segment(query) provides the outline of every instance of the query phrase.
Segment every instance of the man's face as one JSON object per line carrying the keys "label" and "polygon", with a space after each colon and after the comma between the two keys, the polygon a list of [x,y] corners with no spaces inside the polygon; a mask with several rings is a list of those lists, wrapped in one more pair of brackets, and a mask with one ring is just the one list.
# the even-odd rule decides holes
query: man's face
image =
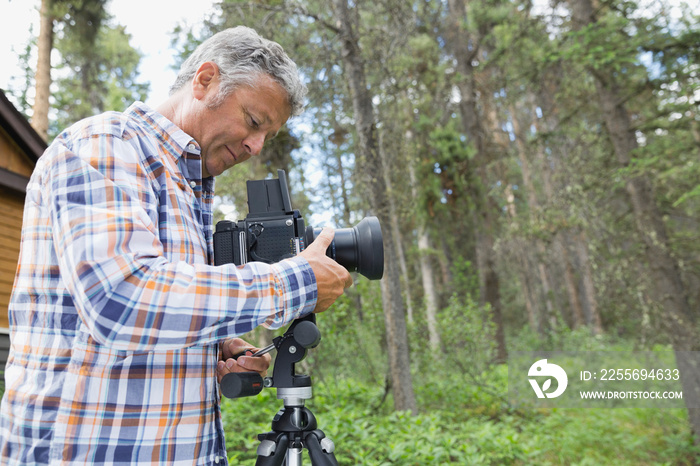
{"label": "man's face", "polygon": [[201,110],[195,123],[197,130],[190,133],[200,145],[202,153],[202,177],[217,176],[229,168],[248,159],[252,156],[259,154],[265,141],[275,136],[290,116],[290,109],[288,104],[286,91],[270,77],[265,75],[260,78],[255,88],[243,86],[230,93],[219,106],[211,106],[216,93],[209,93],[204,100],[205,108]]}

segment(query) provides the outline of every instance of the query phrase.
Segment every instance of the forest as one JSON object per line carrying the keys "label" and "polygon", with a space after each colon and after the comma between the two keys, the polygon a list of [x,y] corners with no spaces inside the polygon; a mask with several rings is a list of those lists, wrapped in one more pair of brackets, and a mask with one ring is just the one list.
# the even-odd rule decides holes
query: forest
{"label": "forest", "polygon": [[[355,275],[355,284],[329,311],[317,317],[323,340],[300,366],[314,381],[314,397],[308,401],[324,431],[335,443],[339,465],[548,464],[697,464],[700,460],[700,406],[689,395],[700,391],[700,230],[700,12],[689,4],[667,0],[306,0],[229,0],[218,3],[203,23],[174,29],[171,44],[182,60],[203,40],[225,28],[244,25],[281,44],[298,65],[309,89],[306,112],[291,121],[257,158],[218,177],[219,218],[241,219],[247,214],[245,181],[275,176],[279,168],[287,171],[294,205],[313,226],[350,227],[371,214],[382,224],[385,260],[384,279],[375,282]],[[139,52],[129,44],[129,34],[104,10],[108,0],[83,1],[41,0],[42,29],[18,58],[25,72],[7,92],[48,141],[74,120],[107,110],[120,110],[148,95],[146,77],[138,75]],[[654,352],[696,355],[678,363],[686,404],[670,409],[634,408],[536,408],[514,404],[508,394],[510,354],[535,351]],[[230,464],[251,464],[256,460],[257,434],[266,431],[279,404],[271,389],[250,398],[223,401]],[[262,329],[246,337],[264,347],[273,337]],[[51,78],[51,48],[61,57]]]}

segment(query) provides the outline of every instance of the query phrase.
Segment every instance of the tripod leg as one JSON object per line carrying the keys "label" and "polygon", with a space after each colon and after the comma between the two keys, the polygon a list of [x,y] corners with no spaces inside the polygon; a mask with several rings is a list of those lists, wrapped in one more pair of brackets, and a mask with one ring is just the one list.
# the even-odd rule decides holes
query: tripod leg
{"label": "tripod leg", "polygon": [[338,466],[338,463],[334,455],[334,443],[328,438],[326,438],[324,433],[320,430],[314,430],[316,431],[309,432],[304,439],[311,459],[312,466]]}
{"label": "tripod leg", "polygon": [[293,448],[289,447],[287,451],[286,461],[285,466],[302,466],[302,456],[303,450],[301,447],[297,448]]}
{"label": "tripod leg", "polygon": [[281,466],[287,452],[287,447],[289,439],[287,435],[282,433],[278,434],[275,432],[270,432],[267,434],[261,434],[259,438],[261,442],[257,450],[257,457],[256,466]]}

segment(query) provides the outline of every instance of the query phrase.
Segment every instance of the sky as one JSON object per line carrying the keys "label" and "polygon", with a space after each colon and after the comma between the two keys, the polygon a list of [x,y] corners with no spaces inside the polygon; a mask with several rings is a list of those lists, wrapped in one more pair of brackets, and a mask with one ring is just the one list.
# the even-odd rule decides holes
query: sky
{"label": "sky", "polygon": [[[167,98],[168,89],[175,79],[176,72],[170,68],[174,62],[174,52],[170,50],[171,32],[177,24],[197,25],[214,10],[215,0],[111,0],[108,4],[108,10],[116,22],[126,27],[126,32],[132,35],[131,44],[143,54],[140,67],[140,82],[150,82],[150,92],[146,103],[153,106],[157,105]],[[0,0],[0,64],[0,88],[7,89],[13,76],[17,76],[20,71],[17,66],[18,54],[23,50],[31,35],[30,24],[33,28],[33,34],[37,35],[39,31],[39,12],[40,0]]]}

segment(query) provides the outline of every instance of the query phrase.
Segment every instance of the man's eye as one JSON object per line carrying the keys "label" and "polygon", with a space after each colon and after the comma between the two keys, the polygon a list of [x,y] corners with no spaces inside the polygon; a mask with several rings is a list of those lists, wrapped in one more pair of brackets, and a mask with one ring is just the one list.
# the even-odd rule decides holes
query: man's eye
{"label": "man's eye", "polygon": [[259,127],[259,123],[253,118],[251,116],[250,121],[251,128],[252,127],[256,129]]}

